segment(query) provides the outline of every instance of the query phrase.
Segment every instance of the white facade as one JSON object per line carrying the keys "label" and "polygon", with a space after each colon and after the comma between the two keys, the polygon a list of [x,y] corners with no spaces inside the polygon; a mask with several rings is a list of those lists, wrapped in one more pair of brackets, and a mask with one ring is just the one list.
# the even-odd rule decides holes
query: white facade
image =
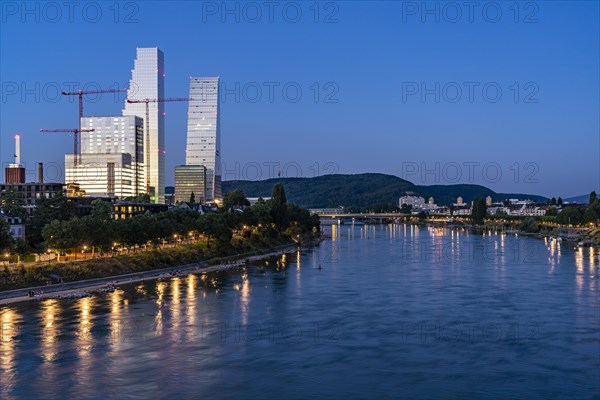
{"label": "white facade", "polygon": [[143,160],[143,119],[133,116],[106,116],[102,117],[83,117],[81,121],[82,129],[94,131],[81,133],[81,162],[74,169],[73,162],[73,156],[69,154],[65,155],[65,175],[67,182],[77,182],[87,195],[91,195],[127,197],[141,193],[145,193],[145,174]]}
{"label": "white facade", "polygon": [[425,203],[425,201],[423,197],[417,196],[403,196],[399,198],[399,207],[401,208],[404,204],[412,206],[412,209],[419,209],[423,207]]}
{"label": "white facade", "polygon": [[85,191],[85,195],[96,196],[106,196],[129,197],[135,195],[135,165],[132,161],[131,155],[127,153],[120,153],[108,154],[81,154],[80,162],[73,169],[73,154],[65,154],[65,164],[66,170],[65,175],[67,182],[74,182],[76,177],[81,190]]}
{"label": "white facade", "polygon": [[205,201],[210,203],[221,198],[221,176],[220,127],[219,86],[219,77],[208,77],[202,78],[190,77],[190,89],[189,98],[194,100],[189,102],[186,156],[186,165],[202,165],[206,167],[206,189],[204,197]]}
{"label": "white facade", "polygon": [[[125,191],[137,194],[146,193],[144,164],[143,127],[143,119],[135,116],[105,116],[103,117],[83,117],[81,123],[82,129],[90,130],[93,129],[93,132],[81,132],[81,150],[82,154],[104,154],[108,155],[129,154],[131,157],[131,168],[133,171],[132,189],[124,188]],[[96,157],[93,159],[97,162],[100,158]]]}
{"label": "white facade", "polygon": [[[145,169],[146,179],[151,198],[155,202],[164,203],[165,171],[164,112],[164,103],[158,102],[148,102],[149,116],[148,121],[144,121],[144,139]],[[157,48],[137,48],[137,52],[127,98],[132,100],[155,99],[164,98],[164,56],[161,50]],[[124,116],[129,115],[137,116],[146,119],[146,103],[125,103]],[[148,132],[145,131],[148,126]]]}
{"label": "white facade", "polygon": [[17,217],[6,216],[0,212],[0,218],[3,218],[9,225],[9,230],[11,235],[15,240],[20,239],[25,240],[26,236],[25,235],[26,229],[25,222],[21,218]]}

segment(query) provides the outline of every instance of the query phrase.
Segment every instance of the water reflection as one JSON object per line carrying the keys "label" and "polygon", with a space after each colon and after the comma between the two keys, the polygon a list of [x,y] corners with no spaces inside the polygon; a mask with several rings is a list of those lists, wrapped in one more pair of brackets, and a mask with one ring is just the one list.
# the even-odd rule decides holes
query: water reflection
{"label": "water reflection", "polygon": [[157,336],[161,336],[163,333],[163,309],[164,295],[167,285],[164,281],[159,281],[156,285],[155,291],[157,296],[155,303],[157,307],[156,315],[154,324],[155,328],[155,332]]}
{"label": "water reflection", "polygon": [[77,391],[83,391],[91,385],[92,369],[94,365],[94,361],[91,356],[94,340],[92,331],[93,325],[93,317],[91,313],[94,301],[92,297],[86,297],[79,299],[76,303],[75,308],[77,312],[77,322],[75,336],[75,341],[74,345],[77,356],[75,375]]}
{"label": "water reflection", "polygon": [[10,308],[0,309],[0,375],[2,378],[0,386],[0,398],[5,399],[12,399],[11,391],[16,383],[16,355],[17,351],[16,346],[16,338],[18,334],[18,329],[19,317],[17,313]]}
{"label": "water reflection", "polygon": [[[179,277],[125,287],[120,291],[77,300],[53,300],[0,309],[2,382],[0,397],[49,398],[196,398],[202,395],[223,398],[258,397],[282,398],[389,397],[402,391],[407,398],[550,397],[588,398],[599,390],[594,374],[600,366],[589,354],[598,347],[598,252],[591,249],[573,249],[570,245],[486,231],[484,235],[471,235],[465,230],[411,226],[401,224],[377,225],[331,226],[337,233],[313,250],[296,250],[296,254],[280,255],[264,262],[229,271]],[[475,341],[476,329],[466,329],[466,340],[441,340],[442,329],[419,331],[416,326],[444,327],[463,320],[471,327],[493,327]],[[530,322],[540,323],[536,336],[504,337]],[[22,323],[41,326],[40,340],[30,340],[17,329]],[[519,375],[523,380],[496,378]],[[129,334],[136,334],[137,340],[129,340]],[[139,331],[128,329],[138,323]],[[448,335],[461,333],[454,329]]]}
{"label": "water reflection", "polygon": [[[40,311],[42,323],[41,336],[42,357],[45,363],[52,363],[58,355],[58,344],[59,328],[56,320],[61,311],[59,301],[54,299],[50,299],[43,302]],[[47,373],[52,373],[53,368],[47,368]]]}

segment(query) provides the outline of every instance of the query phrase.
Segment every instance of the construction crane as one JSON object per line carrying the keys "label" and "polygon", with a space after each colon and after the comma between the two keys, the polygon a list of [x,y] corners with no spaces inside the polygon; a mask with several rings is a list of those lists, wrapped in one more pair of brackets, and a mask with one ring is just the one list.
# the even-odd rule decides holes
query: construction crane
{"label": "construction crane", "polygon": [[40,129],[40,132],[60,132],[73,133],[74,137],[74,170],[73,168],[74,174],[74,181],[76,181],[76,175],[77,157],[78,159],[77,152],[78,147],[77,145],[78,141],[77,140],[77,136],[82,132],[92,132],[95,130],[93,129],[87,129],[83,130],[79,129],[54,129],[50,130],[46,129]]}
{"label": "construction crane", "polygon": [[[127,103],[145,103],[145,137],[144,141],[147,145],[146,149],[149,149],[150,136],[149,133],[149,103],[176,102],[191,101],[195,100],[191,98],[163,98],[151,99],[147,98],[145,99],[127,99]],[[145,161],[147,194],[150,195],[150,155],[148,150],[144,152]]]}
{"label": "construction crane", "polygon": [[[79,117],[78,121],[79,126],[78,131],[82,133],[81,121],[83,114],[83,96],[88,95],[108,93],[114,93],[123,92],[127,91],[126,87],[125,89],[118,89],[96,90],[82,90],[71,92],[61,92],[62,95],[69,96],[75,96],[75,95],[79,97]],[[74,142],[75,150],[74,154],[76,154],[75,159],[75,166],[77,165],[80,154],[78,144],[78,138],[76,132],[74,136]]]}

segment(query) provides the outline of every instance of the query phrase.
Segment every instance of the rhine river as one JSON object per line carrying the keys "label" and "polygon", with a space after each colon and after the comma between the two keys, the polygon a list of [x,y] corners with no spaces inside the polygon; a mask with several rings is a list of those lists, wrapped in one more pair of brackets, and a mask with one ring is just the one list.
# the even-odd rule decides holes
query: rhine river
{"label": "rhine river", "polygon": [[462,230],[401,225],[344,225],[323,228],[329,237],[316,248],[282,256],[242,268],[204,275],[200,274],[124,286],[121,291],[74,300],[52,300],[3,306],[0,312],[0,399],[99,399],[208,398],[212,399],[401,398],[479,398],[598,399],[600,395],[600,271],[598,250],[576,249],[565,242],[491,233],[474,235]]}

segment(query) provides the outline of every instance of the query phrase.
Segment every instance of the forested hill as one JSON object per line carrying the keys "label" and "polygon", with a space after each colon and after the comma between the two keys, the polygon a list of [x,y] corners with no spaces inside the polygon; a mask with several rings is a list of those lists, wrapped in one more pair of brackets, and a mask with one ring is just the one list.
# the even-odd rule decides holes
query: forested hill
{"label": "forested hill", "polygon": [[396,176],[376,173],[365,173],[363,174],[345,175],[341,174],[325,175],[312,178],[276,178],[259,181],[225,181],[222,185],[224,193],[237,189],[241,189],[247,197],[270,197],[273,186],[277,183],[283,182],[288,201],[297,205],[310,208],[346,206],[365,207],[375,204],[388,203],[397,204],[399,197],[408,194],[412,194],[422,196],[426,199],[431,196],[435,199],[436,203],[442,205],[455,202],[457,197],[461,196],[466,203],[477,197],[484,198],[490,195],[495,202],[511,198],[530,199],[536,201],[546,201],[544,196],[520,194],[507,194],[497,193],[483,186],[471,184],[419,186]]}

